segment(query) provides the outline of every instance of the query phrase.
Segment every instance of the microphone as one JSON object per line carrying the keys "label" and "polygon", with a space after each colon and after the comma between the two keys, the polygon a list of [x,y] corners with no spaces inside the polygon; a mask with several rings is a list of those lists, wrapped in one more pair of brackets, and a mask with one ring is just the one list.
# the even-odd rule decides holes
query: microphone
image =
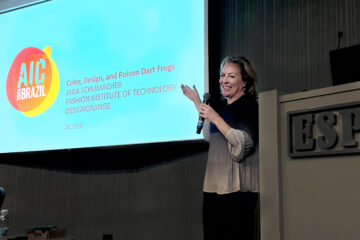
{"label": "microphone", "polygon": [[343,32],[341,31],[339,31],[338,34],[338,50],[340,47],[340,41],[343,36]]}
{"label": "microphone", "polygon": [[[204,123],[204,119],[203,117],[199,117],[199,119],[197,125],[197,129],[196,133],[199,134],[200,134],[201,131],[203,127]],[[203,96],[203,103],[208,104],[211,96],[209,93],[205,93]]]}

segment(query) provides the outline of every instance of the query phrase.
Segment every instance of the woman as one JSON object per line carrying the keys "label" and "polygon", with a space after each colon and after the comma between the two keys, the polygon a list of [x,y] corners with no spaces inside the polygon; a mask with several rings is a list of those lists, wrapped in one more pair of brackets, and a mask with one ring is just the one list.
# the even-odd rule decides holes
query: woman
{"label": "woman", "polygon": [[256,222],[255,210],[257,205],[259,188],[258,173],[258,157],[257,153],[258,137],[258,108],[255,85],[257,80],[256,73],[250,62],[244,57],[227,57],[222,62],[220,68],[220,88],[224,99],[216,109],[201,102],[196,86],[192,88],[182,85],[183,94],[193,101],[201,117],[205,119],[203,133],[204,137],[209,143],[209,152],[204,184],[203,214],[204,234],[204,239],[242,239],[254,239],[256,230]]}

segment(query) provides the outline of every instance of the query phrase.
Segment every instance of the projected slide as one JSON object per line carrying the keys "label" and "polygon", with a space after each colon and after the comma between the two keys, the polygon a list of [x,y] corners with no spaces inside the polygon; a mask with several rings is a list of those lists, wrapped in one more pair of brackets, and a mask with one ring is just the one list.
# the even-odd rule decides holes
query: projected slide
{"label": "projected slide", "polygon": [[0,153],[106,146],[113,146],[145,143],[190,140],[202,138],[196,132],[197,114],[191,102],[182,95],[180,84],[196,85],[201,96],[204,92],[204,38],[204,1],[184,0],[173,1],[161,0],[143,0],[121,1],[112,0],[96,1],[54,0],[0,15]]}

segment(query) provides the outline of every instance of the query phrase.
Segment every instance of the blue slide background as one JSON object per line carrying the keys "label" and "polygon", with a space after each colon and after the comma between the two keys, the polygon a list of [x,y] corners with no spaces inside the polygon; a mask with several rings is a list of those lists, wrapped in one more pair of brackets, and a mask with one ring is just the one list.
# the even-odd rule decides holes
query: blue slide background
{"label": "blue slide background", "polygon": [[[184,0],[175,1],[159,0],[143,0],[121,1],[111,0],[97,1],[55,0],[0,15],[0,153],[11,152],[90,147],[199,139],[203,136],[196,134],[197,113],[192,103],[182,95],[180,84],[196,85],[201,96],[204,92],[204,1]],[[17,54],[24,48],[31,47],[42,49],[49,45],[52,49],[52,57],[58,69],[60,80],[60,89],[57,99],[49,109],[35,117],[27,117],[10,105],[6,95],[6,79],[11,65]],[[122,87],[116,91],[131,90],[131,95],[117,99],[80,104],[66,105],[66,98],[74,96],[66,96],[67,90],[75,87],[67,87],[67,81],[77,79],[81,80],[85,77],[101,76],[105,79],[108,74],[139,70],[141,75],[111,80],[121,82]],[[110,102],[112,108],[108,110],[71,114],[65,114],[65,108]],[[133,89],[170,85],[175,86],[174,91],[134,96]],[[159,66],[175,65],[175,70],[168,72],[157,72],[145,75],[141,74],[141,69]],[[96,86],[95,82],[85,86]],[[69,125],[73,129],[65,129]],[[110,91],[97,92],[105,93]]]}

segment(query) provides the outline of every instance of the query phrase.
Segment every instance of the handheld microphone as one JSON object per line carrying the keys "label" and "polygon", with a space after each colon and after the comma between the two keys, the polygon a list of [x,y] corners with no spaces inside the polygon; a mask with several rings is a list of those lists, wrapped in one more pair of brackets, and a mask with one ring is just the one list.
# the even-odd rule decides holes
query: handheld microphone
{"label": "handheld microphone", "polygon": [[[203,117],[199,117],[199,119],[197,125],[197,129],[196,133],[199,134],[200,134],[201,131],[203,127],[204,123],[204,119]],[[209,93],[205,93],[203,96],[203,103],[208,104],[210,99],[210,95],[211,96]]]}

